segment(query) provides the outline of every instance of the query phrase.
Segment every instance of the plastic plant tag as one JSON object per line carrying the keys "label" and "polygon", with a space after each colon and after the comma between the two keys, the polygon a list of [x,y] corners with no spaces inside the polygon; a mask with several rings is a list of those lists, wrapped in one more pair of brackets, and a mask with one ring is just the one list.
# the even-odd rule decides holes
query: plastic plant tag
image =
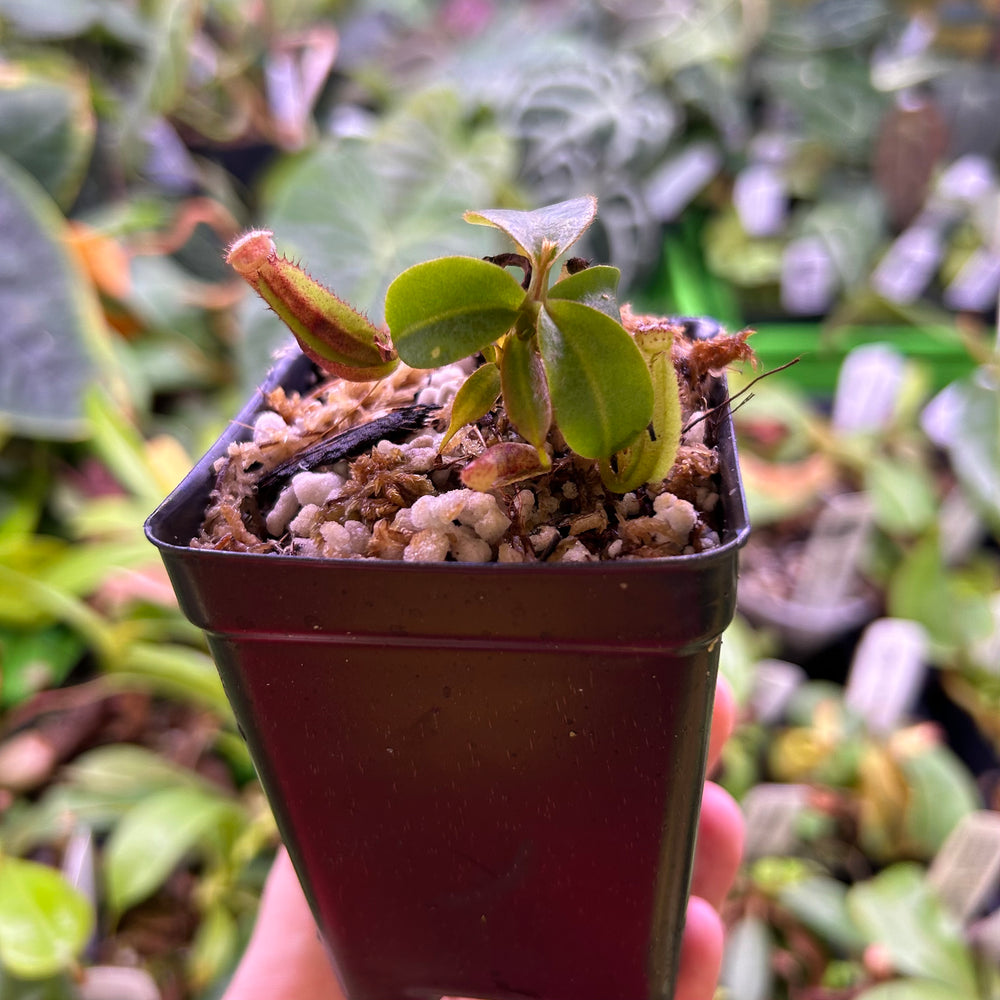
{"label": "plastic plant tag", "polygon": [[817,517],[813,530],[806,544],[792,597],[794,602],[801,605],[829,607],[845,601],[857,592],[858,568],[872,525],[872,511],[868,496],[862,492],[833,496]]}
{"label": "plastic plant tag", "polygon": [[940,540],[942,555],[947,565],[958,565],[978,547],[984,536],[985,528],[981,518],[962,489],[954,487],[946,494],[941,503],[938,520],[943,529],[940,533]]}
{"label": "plastic plant tag", "polygon": [[801,784],[763,783],[752,788],[744,797],[741,804],[746,826],[746,835],[744,853],[745,859],[750,860],[762,857],[788,855],[798,842],[797,821],[808,804],[809,786]]}
{"label": "plastic plant tag", "polygon": [[952,309],[977,312],[985,311],[995,305],[1000,287],[1000,257],[985,247],[978,247],[970,256],[954,279],[944,290],[944,304]]}
{"label": "plastic plant tag", "polygon": [[940,197],[949,201],[961,202],[971,206],[979,203],[987,197],[997,185],[996,174],[993,165],[987,157],[971,153],[958,158],[942,171],[935,186],[935,194]]}
{"label": "plastic plant tag", "polygon": [[913,302],[924,292],[936,273],[944,254],[944,245],[939,231],[925,222],[918,221],[903,232],[891,245],[876,267],[871,279],[873,289],[885,298],[895,303],[906,304]]}
{"label": "plastic plant tag", "polygon": [[928,871],[928,882],[952,913],[964,923],[973,918],[988,901],[1000,885],[1000,813],[986,810],[981,810],[969,814],[957,825],[937,854]]}
{"label": "plastic plant tag", "polygon": [[927,670],[928,639],[925,630],[918,623],[905,619],[882,618],[869,625],[862,636],[852,662],[845,692],[845,704],[863,718],[872,732],[889,734],[912,708],[920,692]]}
{"label": "plastic plant tag", "polygon": [[977,922],[969,931],[969,937],[971,942],[984,957],[1000,965],[1000,907],[989,916],[983,920]]}
{"label": "plastic plant tag", "polygon": [[646,201],[651,215],[661,221],[669,221],[676,218],[690,202],[718,172],[722,161],[721,155],[715,144],[706,141],[693,143],[664,164],[648,181],[645,192]]}
{"label": "plastic plant tag", "polygon": [[796,664],[778,659],[765,659],[756,664],[753,688],[750,697],[750,703],[754,718],[761,723],[770,724],[779,720],[792,695],[807,678],[805,671]]}
{"label": "plastic plant tag", "polygon": [[787,219],[788,196],[787,185],[780,171],[768,163],[755,163],[741,170],[734,181],[733,202],[744,230],[749,236],[757,238],[775,236],[784,230]]}
{"label": "plastic plant tag", "polygon": [[921,428],[934,445],[940,448],[946,448],[953,442],[956,434],[960,429],[961,408],[962,404],[958,387],[952,384],[939,391],[922,410],[920,418]]}
{"label": "plastic plant tag", "polygon": [[903,382],[905,362],[903,355],[887,345],[875,343],[855,348],[844,359],[838,379],[832,414],[832,424],[835,430],[843,433],[879,431],[887,426],[894,413],[899,392]]}
{"label": "plastic plant tag", "polygon": [[782,256],[781,273],[781,302],[784,309],[793,315],[817,315],[826,312],[833,299],[839,281],[836,267],[826,244],[819,236],[805,235],[788,243]]}

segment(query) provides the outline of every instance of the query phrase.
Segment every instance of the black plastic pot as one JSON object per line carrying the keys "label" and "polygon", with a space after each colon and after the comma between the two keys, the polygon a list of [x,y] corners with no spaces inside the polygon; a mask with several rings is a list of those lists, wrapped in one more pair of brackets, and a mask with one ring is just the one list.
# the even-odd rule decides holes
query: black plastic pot
{"label": "black plastic pot", "polygon": [[[211,465],[252,421],[258,398],[147,522],[147,535],[159,547],[184,611],[207,634],[218,669],[331,955],[351,1000],[393,1000],[446,995],[553,1000],[638,1000],[671,997],[689,883],[721,633],[734,613],[738,550],[749,532],[729,417],[719,420],[725,526],[720,549],[663,560],[562,565],[480,565],[325,560],[192,549],[185,544],[197,531],[214,478]],[[281,366],[268,383],[304,389],[313,375],[305,358]]]}

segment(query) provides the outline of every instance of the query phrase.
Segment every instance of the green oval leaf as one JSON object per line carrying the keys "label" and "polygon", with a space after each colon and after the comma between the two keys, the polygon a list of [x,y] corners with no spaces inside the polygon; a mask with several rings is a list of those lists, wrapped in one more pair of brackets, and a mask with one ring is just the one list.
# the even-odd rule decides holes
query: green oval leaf
{"label": "green oval leaf", "polygon": [[552,300],[547,302],[539,317],[538,344],[548,379],[556,421],[570,448],[584,458],[604,458],[629,445],[649,423],[653,409],[653,387],[648,369],[640,351],[624,328],[603,313],[571,300]]}
{"label": "green oval leaf", "polygon": [[54,975],[70,965],[84,946],[93,929],[94,915],[88,900],[76,890],[55,870],[37,863],[9,857],[0,857],[0,962],[15,975],[28,979],[41,979]]}
{"label": "green oval leaf", "polygon": [[245,823],[245,813],[237,802],[193,788],[181,787],[167,789],[153,794],[127,813],[109,838],[105,853],[105,873],[109,904],[115,912],[120,913],[148,896],[161,886],[186,855],[197,849],[225,849]]}
{"label": "green oval leaf", "polygon": [[477,421],[488,412],[496,402],[501,390],[500,368],[495,363],[486,363],[474,371],[458,390],[453,403],[450,424],[440,446],[440,451],[444,448],[457,431],[467,424]]}
{"label": "green oval leaf", "polygon": [[8,247],[16,247],[16,253],[6,253],[0,279],[0,311],[4,318],[0,333],[3,362],[0,366],[0,430],[45,439],[75,439],[86,434],[83,399],[95,371],[92,356],[104,333],[95,292],[62,242],[65,223],[56,205],[31,177],[12,162],[0,156],[0,229]]}
{"label": "green oval leaf", "polygon": [[907,841],[925,856],[934,856],[952,831],[964,817],[980,807],[980,799],[975,781],[956,755],[945,745],[932,745],[919,754],[902,758],[900,763],[909,791],[904,818],[904,827]]}
{"label": "green oval leaf", "polygon": [[514,427],[523,438],[539,449],[545,441],[551,425],[552,411],[549,390],[541,359],[531,341],[514,336],[505,342],[501,366],[502,389],[505,409]]}
{"label": "green oval leaf", "polygon": [[878,460],[870,463],[865,470],[864,485],[871,499],[876,523],[887,532],[902,535],[916,535],[934,522],[937,514],[937,502],[932,477],[923,466],[912,461],[895,460],[882,455]]}
{"label": "green oval leaf", "polygon": [[585,196],[554,204],[531,211],[496,209],[466,212],[463,217],[470,223],[495,227],[506,233],[532,261],[546,266],[576,242],[593,222],[597,212],[597,199],[593,196]]}
{"label": "green oval leaf", "polygon": [[73,65],[58,58],[47,58],[27,63],[9,65],[0,79],[0,148],[38,181],[62,207],[69,207],[78,192],[91,157],[96,131],[96,121],[87,80]]}
{"label": "green oval leaf", "polygon": [[548,297],[577,301],[606,314],[616,321],[620,322],[620,312],[617,300],[617,293],[620,276],[620,269],[607,265],[596,265],[561,279],[548,290]]}
{"label": "green oval leaf", "polygon": [[402,361],[414,368],[438,367],[457,361],[485,348],[513,326],[526,294],[516,278],[501,267],[480,259],[456,256],[427,261],[407,269],[392,282],[386,294],[385,314],[394,345]]}
{"label": "green oval leaf", "polygon": [[871,942],[881,944],[888,950],[894,967],[904,974],[932,979],[958,990],[964,996],[976,995],[976,976],[971,953],[956,922],[929,889],[922,869],[917,864],[895,864],[869,881],[854,886],[848,891],[847,904],[851,916]]}

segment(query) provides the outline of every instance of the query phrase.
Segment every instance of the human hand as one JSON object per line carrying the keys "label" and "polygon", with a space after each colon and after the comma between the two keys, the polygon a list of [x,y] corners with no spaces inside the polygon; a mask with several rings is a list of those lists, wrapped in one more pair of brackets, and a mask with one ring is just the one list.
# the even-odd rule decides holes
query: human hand
{"label": "human hand", "polygon": [[[282,850],[276,859],[265,888],[256,925],[245,954],[222,1000],[346,1000],[317,933],[316,926],[287,854]],[[723,947],[723,928],[718,911],[734,879],[742,853],[743,823],[739,807],[721,787],[706,781],[702,805],[692,881],[692,895],[688,906],[674,1000],[711,1000],[718,977]],[[711,774],[734,723],[735,707],[729,688],[720,680],[715,702],[710,739],[708,769]]]}

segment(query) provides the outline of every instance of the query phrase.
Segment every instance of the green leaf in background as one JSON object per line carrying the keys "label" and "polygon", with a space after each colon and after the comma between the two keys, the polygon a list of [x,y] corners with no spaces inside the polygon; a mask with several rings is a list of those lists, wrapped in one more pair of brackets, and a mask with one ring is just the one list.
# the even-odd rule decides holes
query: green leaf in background
{"label": "green leaf in background", "polygon": [[957,429],[947,447],[955,472],[971,500],[977,505],[996,533],[1000,534],[1000,462],[997,458],[1000,453],[1000,388],[996,383],[997,376],[988,374],[988,369],[982,368],[974,377],[954,385],[954,404],[957,408],[956,425]]}
{"label": "green leaf in background", "polygon": [[653,406],[653,389],[646,363],[634,341],[621,326],[605,314],[574,301],[554,299],[544,305],[539,321],[538,344],[548,378],[555,417],[569,447],[579,455],[589,458],[606,457],[627,446],[649,424]]}
{"label": "green leaf in background", "polygon": [[813,54],[804,58],[791,53],[779,53],[760,61],[757,71],[768,93],[767,100],[788,106],[797,117],[804,136],[839,154],[846,161],[861,162],[870,152],[877,129],[888,102],[888,96],[877,91],[872,87],[869,64],[850,51]]}
{"label": "green leaf in background", "polygon": [[768,37],[775,45],[787,50],[809,51],[857,46],[876,37],[890,19],[891,11],[885,0],[813,0],[808,4],[776,7]]}
{"label": "green leaf in background", "polygon": [[93,930],[94,914],[86,898],[70,886],[58,872],[44,865],[7,856],[0,856],[0,963],[17,976],[28,979],[39,979],[51,976],[68,967],[82,949]]}
{"label": "green leaf in background", "polygon": [[597,212],[597,200],[592,195],[556,203],[533,211],[496,209],[465,212],[465,220],[475,224],[496,227],[509,236],[525,254],[545,267],[573,245],[593,222]]}
{"label": "green leaf in background", "polygon": [[887,949],[894,967],[903,974],[930,979],[970,997],[976,996],[976,975],[971,953],[957,924],[928,888],[923,869],[915,864],[905,863],[892,866],[867,882],[855,885],[848,891],[847,906],[855,922],[871,942],[883,945]]}
{"label": "green leaf in background", "polygon": [[233,914],[223,904],[215,903],[205,912],[190,948],[187,964],[193,987],[197,990],[205,989],[222,975],[230,970],[239,954],[240,936],[239,928]]}
{"label": "green leaf in background", "polygon": [[69,973],[38,980],[24,979],[12,975],[0,965],[0,996],[7,1000],[79,1000],[79,994]]}
{"label": "green leaf in background", "polygon": [[888,587],[888,609],[891,616],[916,620],[925,627],[936,653],[948,655],[991,634],[993,623],[989,600],[996,583],[987,577],[982,579],[971,568],[967,571],[951,569],[944,564],[937,532],[928,532],[907,553],[895,571]]}
{"label": "green leaf in background", "polygon": [[866,465],[864,475],[864,488],[871,500],[875,520],[879,527],[893,535],[914,536],[933,523],[939,510],[930,471],[923,464],[895,459],[884,455],[880,455]]}
{"label": "green leaf in background", "polygon": [[65,208],[70,205],[78,192],[91,157],[96,130],[96,121],[86,79],[66,61],[50,59],[43,62],[9,63],[0,68],[0,149],[40,183],[55,201]]}
{"label": "green leaf in background", "polygon": [[161,0],[152,7],[156,18],[150,26],[146,55],[135,92],[136,103],[133,112],[144,122],[149,112],[169,112],[178,104],[184,93],[194,31],[201,18],[202,0]]}
{"label": "green leaf in background", "polygon": [[526,294],[516,278],[506,270],[490,262],[470,257],[446,257],[417,264],[400,274],[390,285],[386,295],[386,318],[395,348],[404,362],[414,368],[439,367],[467,357],[484,348],[503,335],[513,326]]}
{"label": "green leaf in background", "polygon": [[0,17],[7,19],[20,34],[37,39],[67,39],[93,32],[109,35],[129,44],[141,44],[147,40],[147,31],[135,8],[118,0],[45,0],[44,4],[33,0],[0,0]]}
{"label": "green leaf in background", "polygon": [[38,691],[59,685],[83,656],[85,645],[76,634],[60,626],[55,626],[38,630],[15,630],[0,624],[0,662],[4,666],[0,675],[0,708],[7,709],[27,699]]}
{"label": "green leaf in background", "polygon": [[904,819],[904,826],[907,842],[925,857],[933,857],[963,817],[981,807],[980,796],[972,776],[953,752],[944,745],[933,745],[915,755],[902,758],[899,763],[909,789]]}
{"label": "green leaf in background", "polygon": [[198,789],[181,787],[166,789],[149,796],[128,812],[114,830],[107,843],[104,860],[108,902],[113,911],[119,914],[156,891],[186,856],[193,852],[210,850],[219,853],[229,848],[246,821],[245,811],[236,801]]}
{"label": "green leaf in background", "polygon": [[847,908],[847,885],[828,876],[814,875],[784,887],[779,894],[779,902],[807,927],[819,936],[841,955],[860,955],[867,942],[854,923]]}
{"label": "green leaf in background", "polygon": [[104,333],[93,289],[82,278],[61,240],[64,224],[58,209],[39,185],[18,166],[0,156],[0,230],[4,235],[5,252],[0,257],[0,314],[5,318],[0,328],[0,350],[4,359],[0,371],[0,430],[32,437],[55,439],[77,439],[86,433],[82,399],[93,374],[90,346]]}

